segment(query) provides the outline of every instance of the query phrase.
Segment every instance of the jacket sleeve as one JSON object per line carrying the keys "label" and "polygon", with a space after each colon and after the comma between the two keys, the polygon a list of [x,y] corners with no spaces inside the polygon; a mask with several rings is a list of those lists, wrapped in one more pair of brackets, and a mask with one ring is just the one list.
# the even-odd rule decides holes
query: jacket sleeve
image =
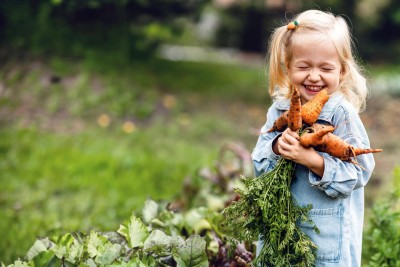
{"label": "jacket sleeve", "polygon": [[[320,153],[324,158],[324,173],[321,178],[309,170],[309,180],[312,186],[316,187],[324,191],[328,196],[336,198],[337,197],[344,198],[348,197],[353,190],[365,186],[367,183],[375,166],[373,154],[364,154],[352,159],[357,162],[355,163],[347,162],[331,156],[326,153]],[[367,134],[361,120],[356,112],[345,108],[343,106],[339,106],[332,119],[332,124],[335,128],[334,134],[339,136],[351,146],[361,148],[370,148],[370,145]]]}
{"label": "jacket sleeve", "polygon": [[252,157],[255,175],[257,176],[274,168],[278,159],[281,157],[273,152],[272,147],[273,141],[281,135],[277,132],[267,132],[273,125],[273,124],[282,112],[277,109],[274,104],[268,109],[266,122],[261,129],[259,137],[255,147],[252,152]]}

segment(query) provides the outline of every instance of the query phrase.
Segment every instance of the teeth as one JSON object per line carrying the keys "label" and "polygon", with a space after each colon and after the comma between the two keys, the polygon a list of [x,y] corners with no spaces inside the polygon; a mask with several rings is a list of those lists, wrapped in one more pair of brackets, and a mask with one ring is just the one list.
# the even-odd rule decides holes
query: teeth
{"label": "teeth", "polygon": [[322,89],[322,86],[313,86],[307,85],[306,88],[310,90],[316,91]]}

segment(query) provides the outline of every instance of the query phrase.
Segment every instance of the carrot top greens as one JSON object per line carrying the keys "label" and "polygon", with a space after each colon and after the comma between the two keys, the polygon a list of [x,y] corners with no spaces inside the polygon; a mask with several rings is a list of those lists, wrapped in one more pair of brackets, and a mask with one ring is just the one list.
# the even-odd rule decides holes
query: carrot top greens
{"label": "carrot top greens", "polygon": [[243,179],[244,185],[244,189],[235,189],[240,198],[239,200],[233,203],[223,210],[225,218],[225,223],[232,237],[230,241],[234,249],[239,242],[252,242],[258,238],[264,242],[263,246],[260,253],[254,261],[254,266],[272,266],[276,267],[299,266],[313,266],[315,261],[315,254],[316,246],[310,239],[310,238],[299,229],[296,223],[302,221],[312,223],[308,216],[308,211],[312,208],[311,205],[302,207],[296,204],[291,196],[290,189],[290,185],[296,164],[292,161],[281,158],[273,170],[262,174],[258,177],[251,179]]}

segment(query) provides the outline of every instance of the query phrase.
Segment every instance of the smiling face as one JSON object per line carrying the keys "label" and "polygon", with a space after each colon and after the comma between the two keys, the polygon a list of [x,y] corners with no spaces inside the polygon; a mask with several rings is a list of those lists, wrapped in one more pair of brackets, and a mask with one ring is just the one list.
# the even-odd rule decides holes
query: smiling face
{"label": "smiling face", "polygon": [[314,38],[303,38],[291,44],[291,60],[287,66],[289,78],[292,84],[300,90],[302,104],[306,103],[315,96],[318,92],[324,88],[327,88],[329,94],[333,93],[339,86],[342,75],[342,65],[341,67],[339,56],[333,43],[329,38],[324,38],[323,40]]}

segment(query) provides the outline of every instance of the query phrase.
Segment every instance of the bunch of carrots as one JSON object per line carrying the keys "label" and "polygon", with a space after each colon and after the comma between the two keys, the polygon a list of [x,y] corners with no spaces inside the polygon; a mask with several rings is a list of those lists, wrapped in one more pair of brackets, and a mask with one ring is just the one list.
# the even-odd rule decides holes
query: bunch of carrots
{"label": "bunch of carrots", "polygon": [[315,97],[302,106],[300,100],[300,94],[297,88],[293,86],[292,90],[291,103],[289,110],[283,113],[275,122],[272,128],[268,130],[268,132],[277,131],[283,131],[287,126],[293,131],[298,131],[302,129],[304,122],[304,126],[308,126],[301,135],[300,140],[300,144],[306,148],[313,147],[318,151],[327,153],[332,156],[341,159],[341,160],[356,163],[355,157],[362,154],[382,152],[382,149],[368,149],[356,148],[350,145],[339,137],[333,134],[334,126],[318,124],[316,122],[321,111],[324,105],[329,99],[326,89],[321,90]]}
{"label": "bunch of carrots", "polygon": [[[230,236],[230,242],[233,249],[240,242],[253,242],[258,239],[264,243],[258,255],[253,262],[254,266],[272,266],[276,267],[299,266],[314,266],[315,260],[316,245],[298,227],[297,223],[300,221],[312,223],[308,215],[311,205],[305,206],[298,206],[291,197],[290,186],[296,163],[281,157],[273,170],[262,174],[258,177],[251,179],[243,179],[244,187],[235,189],[239,199],[233,202],[222,211],[225,217],[224,223]],[[381,152],[381,149],[367,149],[357,148],[352,146],[337,136],[333,134],[334,126],[324,125],[316,123],[318,117],[329,97],[326,89],[321,90],[315,97],[302,106],[300,100],[300,94],[297,88],[293,87],[292,90],[290,108],[279,117],[269,131],[283,131],[288,127],[293,131],[298,131],[300,136],[300,144],[307,148],[312,146],[318,151],[324,152],[339,159],[357,164],[356,156],[360,154]],[[314,226],[315,231],[319,230]]]}

